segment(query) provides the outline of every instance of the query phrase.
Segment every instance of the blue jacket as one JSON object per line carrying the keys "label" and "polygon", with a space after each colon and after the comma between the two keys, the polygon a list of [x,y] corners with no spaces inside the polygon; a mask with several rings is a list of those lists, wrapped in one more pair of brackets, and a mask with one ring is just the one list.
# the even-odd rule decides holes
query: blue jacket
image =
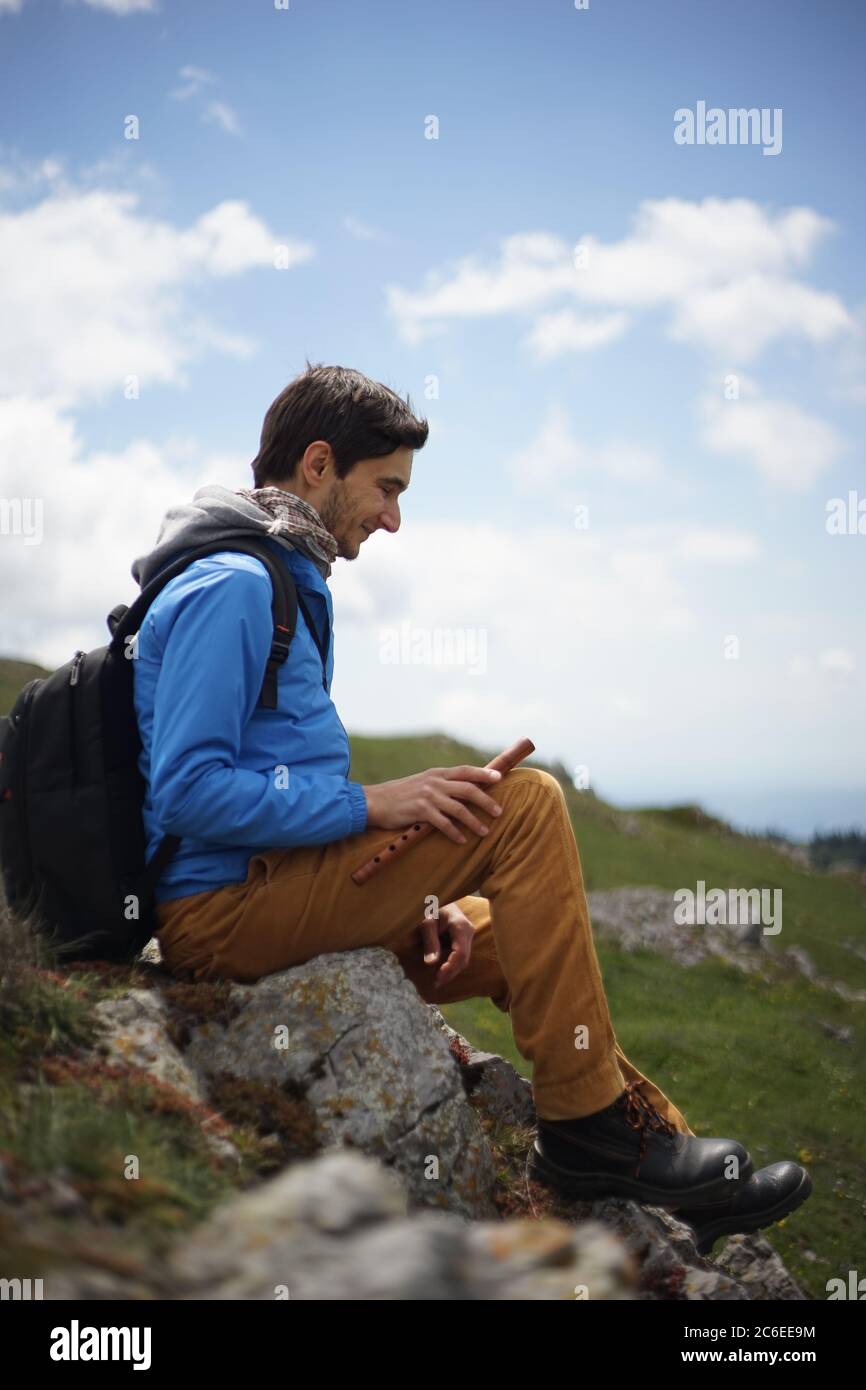
{"label": "blue jacket", "polygon": [[164,833],[180,835],[183,841],[157,883],[156,902],[203,892],[245,880],[251,855],[261,850],[328,843],[367,828],[367,805],[361,783],[350,781],[349,738],[330,697],[333,668],[333,609],[329,587],[311,558],[268,538],[267,543],[289,567],[326,644],[325,689],[319,652],[300,610],[287,661],[278,668],[278,709],[270,711],[258,703],[273,633],[271,580],[263,564],[253,557],[225,550],[196,560],[166,585],[150,607],[138,633],[137,658],[133,660],[134,702],[142,743],[138,764],[146,785],[143,815],[149,860]]}

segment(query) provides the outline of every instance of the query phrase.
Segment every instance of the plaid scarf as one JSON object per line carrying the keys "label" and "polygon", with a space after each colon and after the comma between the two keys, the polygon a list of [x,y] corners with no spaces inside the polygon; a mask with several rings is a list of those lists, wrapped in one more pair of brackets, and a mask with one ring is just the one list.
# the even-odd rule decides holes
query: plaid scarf
{"label": "plaid scarf", "polygon": [[252,489],[236,489],[237,493],[270,515],[273,519],[267,530],[271,534],[284,536],[295,544],[298,549],[327,566],[326,580],[337,554],[337,540],[323,524],[317,511],[302,498],[277,486],[269,486]]}

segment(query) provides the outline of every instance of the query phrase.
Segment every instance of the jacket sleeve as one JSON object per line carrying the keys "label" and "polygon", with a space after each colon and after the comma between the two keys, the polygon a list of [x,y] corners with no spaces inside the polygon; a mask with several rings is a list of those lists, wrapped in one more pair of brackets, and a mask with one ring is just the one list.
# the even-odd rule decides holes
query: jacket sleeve
{"label": "jacket sleeve", "polygon": [[362,785],[338,775],[273,767],[259,771],[238,767],[243,731],[258,702],[273,633],[270,579],[261,567],[215,565],[178,600],[165,639],[154,699],[150,768],[150,799],[162,832],[227,847],[282,848],[327,843],[365,829],[368,808]]}

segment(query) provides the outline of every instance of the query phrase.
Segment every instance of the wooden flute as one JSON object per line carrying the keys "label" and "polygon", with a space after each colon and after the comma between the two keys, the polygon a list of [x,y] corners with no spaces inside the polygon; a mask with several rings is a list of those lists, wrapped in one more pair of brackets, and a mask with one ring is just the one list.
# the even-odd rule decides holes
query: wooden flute
{"label": "wooden flute", "polygon": [[[351,874],[352,881],[361,886],[409,848],[437,828],[430,823],[418,822],[401,832],[399,836]],[[522,738],[487,764],[486,768],[498,770],[503,776],[514,767],[535,751],[535,744],[528,738]]]}

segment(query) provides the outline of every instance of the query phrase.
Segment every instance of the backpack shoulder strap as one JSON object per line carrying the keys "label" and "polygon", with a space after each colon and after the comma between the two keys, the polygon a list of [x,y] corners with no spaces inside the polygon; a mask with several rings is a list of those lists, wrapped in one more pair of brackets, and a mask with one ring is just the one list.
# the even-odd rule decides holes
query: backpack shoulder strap
{"label": "backpack shoulder strap", "polygon": [[295,583],[288,566],[280,562],[264,538],[245,533],[236,537],[212,542],[185,552],[158,573],[128,608],[118,605],[112,610],[107,619],[112,638],[109,649],[117,656],[124,656],[125,639],[138,631],[149,607],[166,584],[196,559],[222,551],[236,551],[254,556],[264,564],[271,578],[273,593],[272,600],[273,636],[259,701],[267,708],[276,709],[278,667],[287,659],[297,623],[298,599]]}

